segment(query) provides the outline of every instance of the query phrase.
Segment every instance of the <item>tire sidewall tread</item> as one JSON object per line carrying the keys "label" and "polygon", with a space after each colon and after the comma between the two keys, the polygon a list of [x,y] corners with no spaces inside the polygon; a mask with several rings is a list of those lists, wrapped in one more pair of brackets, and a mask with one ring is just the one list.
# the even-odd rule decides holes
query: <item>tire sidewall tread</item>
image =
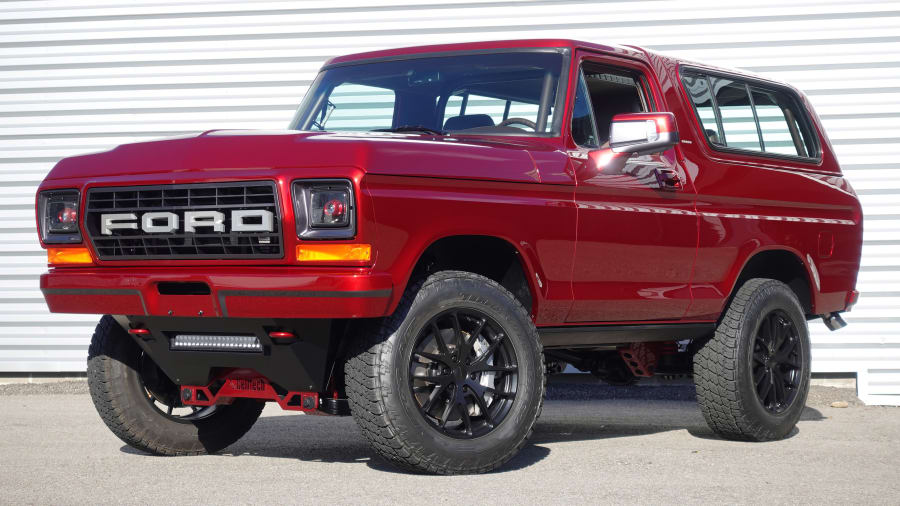
{"label": "tire sidewall tread", "polygon": [[[356,349],[346,365],[346,384],[352,412],[364,434],[379,454],[407,470],[442,474],[481,473],[495,469],[511,458],[525,443],[541,410],[545,387],[543,355],[537,332],[528,312],[506,289],[488,278],[463,271],[442,271],[408,287],[395,313],[361,334]],[[519,369],[517,399],[506,418],[490,434],[471,440],[454,439],[439,433],[421,418],[408,387],[408,360],[415,342],[415,332],[436,314],[453,307],[470,307],[486,313],[505,328],[515,351]],[[527,393],[534,402],[524,402]]]}
{"label": "tire sidewall tread", "polygon": [[216,452],[235,442],[250,429],[261,414],[264,404],[256,401],[239,399],[228,405],[219,406],[211,417],[188,423],[175,421],[158,412],[145,397],[138,373],[141,349],[111,316],[105,315],[99,322],[92,338],[87,360],[87,376],[90,395],[98,414],[111,431],[124,442],[136,449],[157,455],[197,455]]}
{"label": "tire sidewall tread", "polygon": [[[694,355],[694,375],[698,403],[705,419],[712,430],[727,439],[765,441],[780,439],[790,434],[802,414],[808,393],[810,378],[810,341],[804,313],[794,292],[782,282],[764,277],[747,280],[736,292],[714,333]],[[752,380],[751,356],[756,332],[762,318],[774,309],[781,309],[791,318],[797,331],[801,347],[802,375],[798,392],[791,406],[779,415],[767,412],[758,399]]]}

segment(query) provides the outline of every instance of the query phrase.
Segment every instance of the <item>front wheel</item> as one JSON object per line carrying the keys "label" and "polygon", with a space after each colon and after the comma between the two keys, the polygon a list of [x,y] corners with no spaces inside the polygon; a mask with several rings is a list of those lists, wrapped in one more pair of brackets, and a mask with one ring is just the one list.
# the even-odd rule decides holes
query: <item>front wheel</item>
{"label": "front wheel", "polygon": [[113,433],[130,446],[155,455],[192,455],[217,452],[235,442],[251,428],[260,415],[264,406],[261,402],[245,399],[236,399],[232,404],[201,407],[182,405],[180,398],[180,388],[167,377],[111,316],[104,316],[96,327],[89,351],[87,374],[90,394],[100,416]]}
{"label": "front wheel", "polygon": [[540,412],[545,388],[543,354],[536,330],[528,313],[509,291],[488,278],[465,272],[443,271],[408,289],[394,315],[361,336],[345,367],[346,386],[352,412],[363,433],[381,456],[408,470],[446,474],[475,473],[490,471],[505,463],[524,445]]}
{"label": "front wheel", "polygon": [[755,278],[744,283],[734,296],[713,336],[700,347],[694,357],[694,376],[700,408],[709,426],[718,434],[729,439],[760,441],[782,439],[793,430],[803,411],[808,393],[810,378],[810,345],[805,316],[796,296],[788,286],[778,280]]}

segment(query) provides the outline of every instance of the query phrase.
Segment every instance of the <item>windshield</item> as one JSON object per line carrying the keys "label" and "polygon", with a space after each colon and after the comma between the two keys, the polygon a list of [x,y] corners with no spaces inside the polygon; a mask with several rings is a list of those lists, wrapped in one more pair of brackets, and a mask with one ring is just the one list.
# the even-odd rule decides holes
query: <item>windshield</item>
{"label": "windshield", "polygon": [[523,50],[519,52],[487,53],[415,58],[335,66],[321,72],[309,90],[291,125],[293,129],[319,131],[400,131],[439,134],[557,136],[560,130],[563,92],[558,89],[564,60],[562,50]]}

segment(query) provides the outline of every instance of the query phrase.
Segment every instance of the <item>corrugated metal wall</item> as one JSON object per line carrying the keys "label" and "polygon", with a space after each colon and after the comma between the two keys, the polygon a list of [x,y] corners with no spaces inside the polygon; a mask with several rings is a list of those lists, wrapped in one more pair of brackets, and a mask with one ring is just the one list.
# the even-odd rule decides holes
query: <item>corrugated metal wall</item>
{"label": "corrugated metal wall", "polygon": [[289,1],[168,0],[3,1],[0,8],[0,371],[81,371],[95,316],[49,315],[38,291],[37,277],[45,268],[45,257],[36,240],[32,207],[36,186],[55,161],[64,156],[105,149],[117,144],[214,128],[284,128],[321,62],[337,54],[397,46],[489,39],[559,37],[636,44],[706,62],[747,69],[792,82],[809,93],[830,134],[844,168],[864,202],[866,216],[863,266],[858,283],[863,296],[844,330],[830,334],[819,322],[813,322],[815,372],[857,372],[861,397],[869,403],[900,403],[900,130],[900,5],[894,2],[812,0],[758,0],[753,2],[617,1],[479,1],[421,4],[402,0],[305,2]]}

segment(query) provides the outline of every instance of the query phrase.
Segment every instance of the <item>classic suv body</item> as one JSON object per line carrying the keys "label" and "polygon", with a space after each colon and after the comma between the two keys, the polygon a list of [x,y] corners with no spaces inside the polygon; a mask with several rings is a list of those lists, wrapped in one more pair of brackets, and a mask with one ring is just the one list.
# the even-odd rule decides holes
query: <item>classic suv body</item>
{"label": "classic suv body", "polygon": [[[293,230],[290,181],[303,177],[349,177],[360,187],[359,240],[374,244],[374,262],[329,279],[319,267],[272,271],[264,277],[288,291],[360,288],[363,292],[390,290],[390,297],[372,297],[345,313],[337,308],[322,315],[281,297],[246,298],[229,304],[235,316],[349,317],[390,315],[422,254],[439,239],[455,236],[490,236],[505,240],[518,254],[532,293],[534,319],[538,326],[611,322],[715,320],[747,261],[768,249],[789,252],[803,265],[810,291],[810,315],[844,310],[853,289],[861,244],[860,204],[840,171],[822,127],[812,113],[821,146],[821,159],[813,162],[713,150],[700,136],[700,128],[679,78],[679,62],[644,50],[560,41],[520,41],[416,49],[412,52],[487,50],[491,47],[563,47],[571,50],[570,83],[584,60],[641,71],[656,109],[675,112],[681,143],[663,153],[633,157],[621,169],[596,170],[587,154],[597,150],[578,148],[567,127],[559,138],[482,137],[477,139],[421,138],[417,135],[383,134],[209,132],[195,137],[122,146],[110,152],[62,160],[40,188],[79,188],[84,196],[90,187],[271,179],[278,183],[284,230]],[[103,261],[93,257],[100,277],[56,269],[42,279],[45,289],[140,289],[149,314],[168,314],[166,303],[157,304],[151,280],[204,280],[214,289],[205,314],[226,315],[216,290],[253,290],[256,270],[222,268],[222,260],[156,260],[142,283],[139,268],[125,278],[105,273],[111,265],[148,268],[145,261]],[[106,312],[102,307],[66,292],[47,292],[53,311]],[[661,164],[677,172],[685,183],[678,192],[664,192],[650,172]],[[234,266],[299,264],[288,254],[283,260],[231,260]],[[337,59],[329,64],[399,55],[395,50]],[[285,251],[291,251],[298,240],[285,233]],[[573,88],[570,84],[565,118],[570,118]],[[289,273],[304,282],[278,280]],[[134,296],[128,309],[136,309],[141,302]]]}
{"label": "classic suv body", "polygon": [[776,440],[792,430],[805,404],[811,369],[807,321],[819,315],[833,331],[845,325],[839,314],[854,305],[862,242],[862,213],[856,194],[843,176],[818,117],[800,92],[782,83],[666,57],[642,49],[562,40],[525,40],[405,48],[339,57],[326,63],[286,132],[214,131],[180,138],[132,144],[60,161],[41,184],[37,197],[37,226],[51,265],[40,284],[51,312],[102,313],[87,362],[92,396],[104,420],[127,444],[159,454],[212,453],[236,441],[257,419],[266,400],[288,409],[353,415],[378,452],[403,467],[441,473],[485,472],[501,465],[520,449],[540,412],[546,373],[561,372],[567,363],[614,385],[661,373],[694,375],[701,410],[713,430],[727,438]]}

